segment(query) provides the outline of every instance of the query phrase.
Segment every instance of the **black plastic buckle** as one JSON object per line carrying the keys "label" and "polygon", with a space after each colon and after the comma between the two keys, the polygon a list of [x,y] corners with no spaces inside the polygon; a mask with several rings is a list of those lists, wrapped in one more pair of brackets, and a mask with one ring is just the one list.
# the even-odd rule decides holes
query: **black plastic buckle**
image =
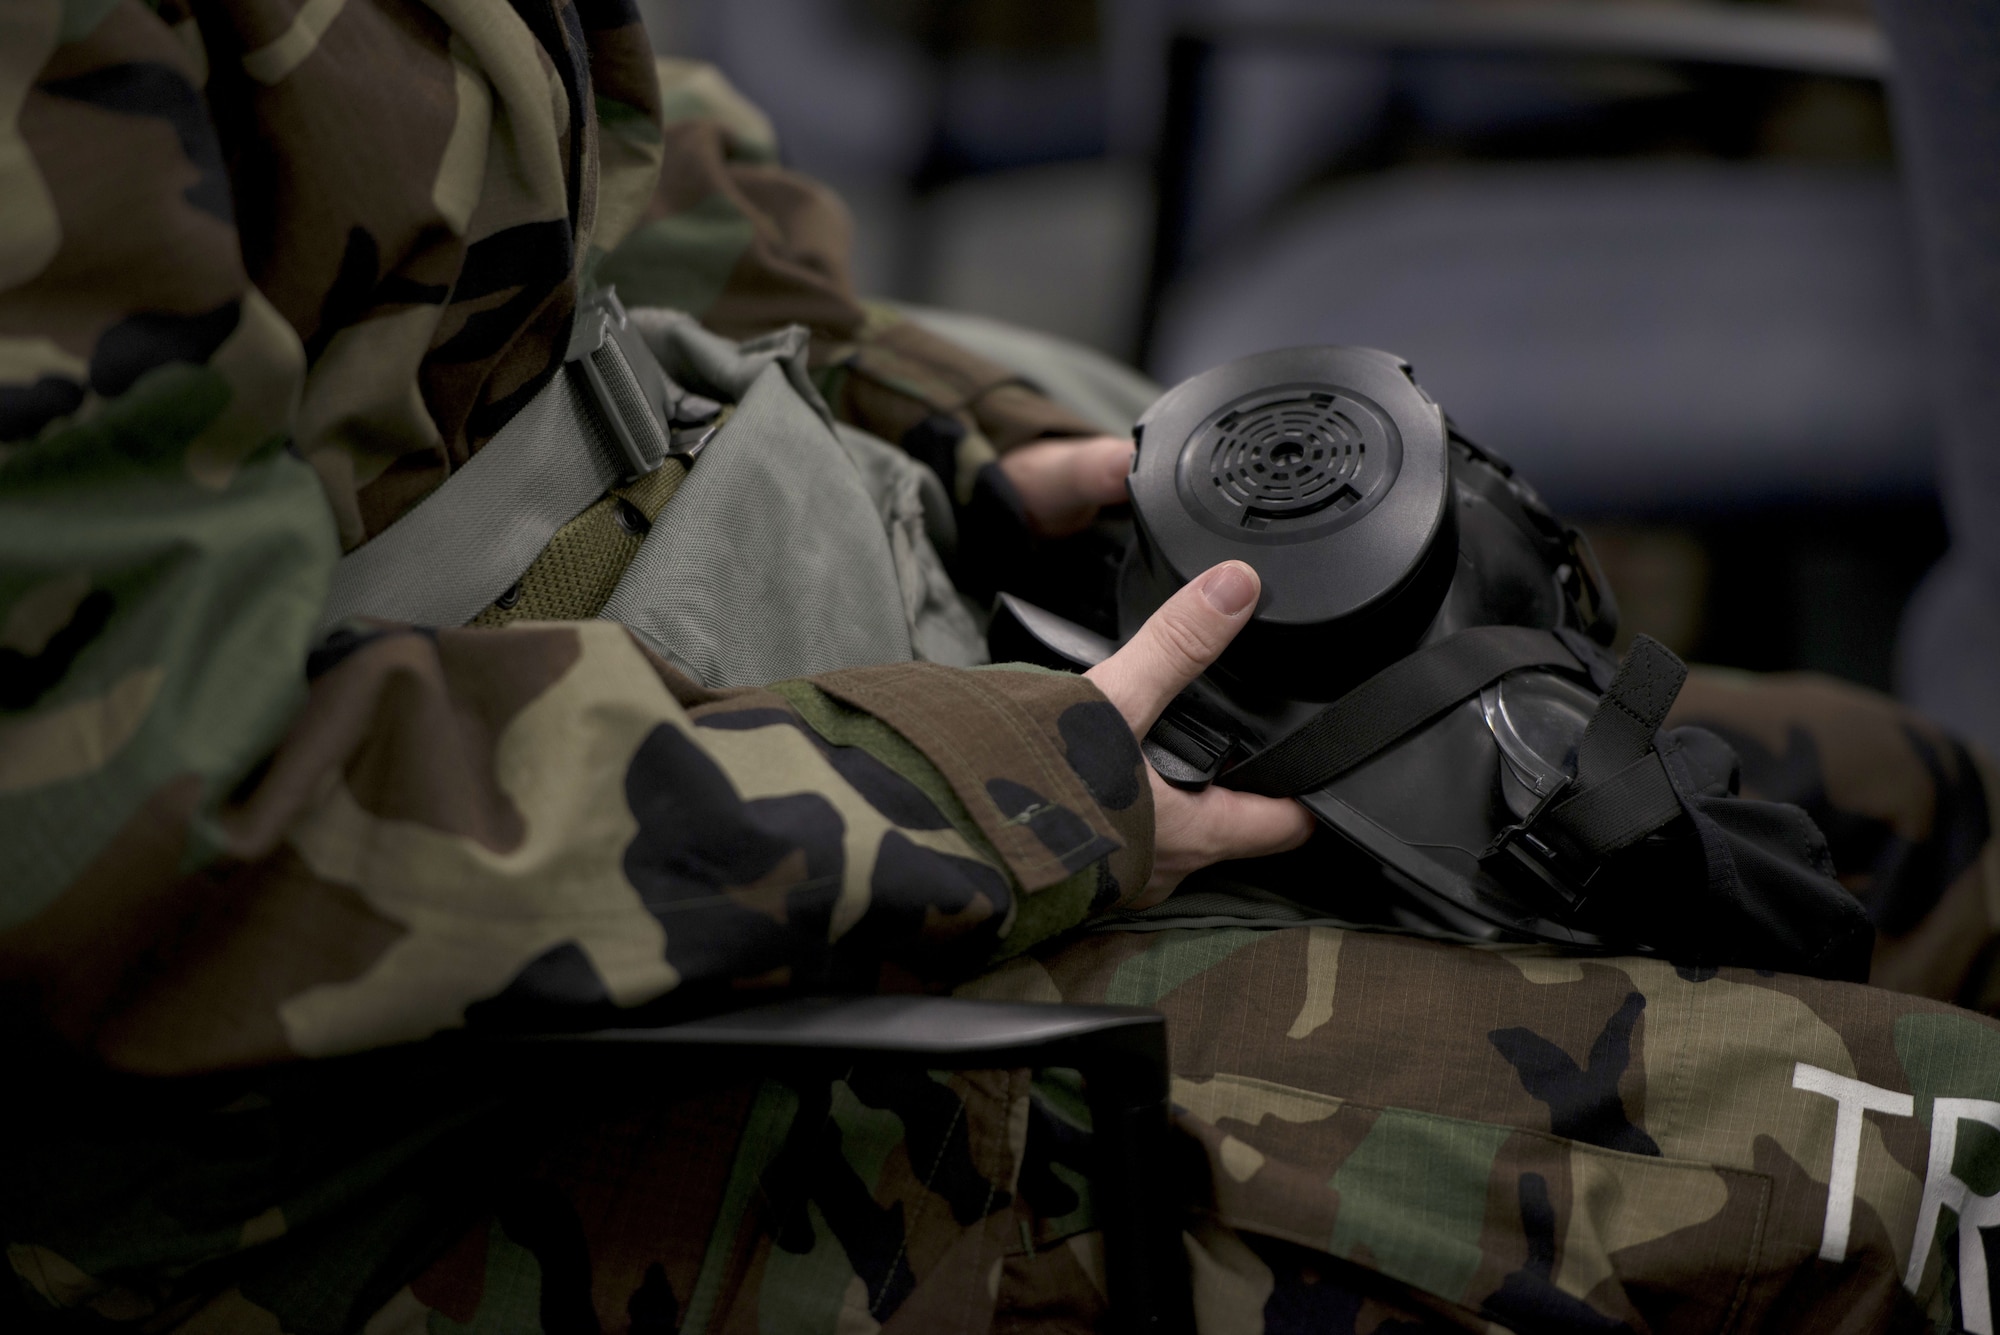
{"label": "black plastic buckle", "polygon": [[1495,878],[1533,887],[1552,897],[1566,915],[1582,910],[1593,888],[1593,883],[1602,868],[1599,862],[1579,856],[1534,830],[1532,819],[1502,831],[1480,858],[1480,866]]}
{"label": "black plastic buckle", "polygon": [[1482,869],[1497,879],[1543,891],[1562,907],[1564,913],[1574,913],[1582,907],[1603,864],[1597,860],[1580,854],[1544,829],[1538,829],[1543,815],[1577,790],[1573,779],[1566,779],[1545,791],[1525,818],[1501,830],[1478,858]]}
{"label": "black plastic buckle", "polygon": [[1149,764],[1165,781],[1176,787],[1195,792],[1210,785],[1234,750],[1236,741],[1219,719],[1206,717],[1198,705],[1185,693],[1168,704],[1142,741],[1142,750]]}

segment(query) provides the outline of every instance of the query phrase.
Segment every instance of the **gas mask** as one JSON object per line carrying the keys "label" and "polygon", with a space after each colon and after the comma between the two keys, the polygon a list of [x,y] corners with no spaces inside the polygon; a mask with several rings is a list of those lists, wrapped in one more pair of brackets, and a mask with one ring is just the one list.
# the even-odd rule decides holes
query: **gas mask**
{"label": "gas mask", "polygon": [[[1461,939],[1546,942],[1573,948],[1702,957],[1847,976],[1865,968],[1869,923],[1831,876],[1822,841],[1801,811],[1735,798],[1734,753],[1700,729],[1659,730],[1686,670],[1664,646],[1639,636],[1621,667],[1608,651],[1617,627],[1616,605],[1584,537],[1555,517],[1510,467],[1462,437],[1397,356],[1362,348],[1318,347],[1259,353],[1196,376],[1166,393],[1137,422],[1130,492],[1135,531],[1117,580],[1117,627],[1126,639],[1183,584],[1225,559],[1256,568],[1263,588],[1252,619],[1213,668],[1174,701],[1142,743],[1148,761],[1166,781],[1191,790],[1212,783],[1301,801],[1328,831],[1373,862],[1399,925]],[[994,656],[1081,669],[1115,651],[1114,641],[1003,594],[989,634]],[[1686,930],[1685,910],[1699,902],[1746,923],[1723,939]],[[1773,872],[1769,812],[1786,813]]]}

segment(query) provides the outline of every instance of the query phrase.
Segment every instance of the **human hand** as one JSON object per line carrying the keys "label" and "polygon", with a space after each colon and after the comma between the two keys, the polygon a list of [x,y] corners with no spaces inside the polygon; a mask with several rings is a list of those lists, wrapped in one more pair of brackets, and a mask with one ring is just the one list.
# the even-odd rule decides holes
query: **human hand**
{"label": "human hand", "polygon": [[[1241,561],[1229,561],[1210,569],[1177,592],[1153,614],[1127,644],[1086,673],[1123,716],[1136,738],[1145,736],[1169,701],[1212,664],[1248,621],[1261,589],[1256,571]],[[1296,801],[1255,795],[1212,786],[1196,794],[1169,785],[1148,767],[1155,807],[1154,864],[1147,886],[1131,907],[1149,907],[1164,900],[1187,874],[1218,861],[1279,853],[1303,844],[1313,831],[1313,818]]]}
{"label": "human hand", "polygon": [[1125,501],[1134,445],[1128,437],[1101,436],[1088,438],[1049,439],[1018,446],[1000,458],[998,465],[1020,496],[1033,534],[1042,537],[1063,537],[1079,532],[1092,522],[1102,506]]}

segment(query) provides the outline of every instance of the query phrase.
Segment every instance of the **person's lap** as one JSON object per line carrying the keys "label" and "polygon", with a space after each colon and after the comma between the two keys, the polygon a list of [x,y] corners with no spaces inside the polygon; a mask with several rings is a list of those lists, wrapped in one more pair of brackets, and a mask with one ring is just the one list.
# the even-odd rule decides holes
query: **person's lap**
{"label": "person's lap", "polygon": [[[1340,1313],[1372,1311],[1445,1326],[1656,1330],[1893,1324],[1920,1314],[1903,1289],[1926,1195],[2000,1175],[2000,1153],[1969,1131],[1957,1161],[1930,1162],[1939,1098],[1984,1100],[2000,1089],[2000,1024],[1910,992],[1983,1002],[1999,881],[1990,782],[1971,754],[1888,699],[1824,680],[1697,672],[1684,695],[1680,718],[1721,727],[1744,750],[1750,790],[1806,802],[1829,828],[1844,877],[1886,922],[1877,970],[1905,990],[1530,949],[1479,948],[1322,926],[1089,931],[1014,960],[960,989],[970,996],[1155,1005],[1170,1019],[1181,1153],[1171,1165],[1189,1205],[1197,1305],[1206,1330],[1318,1330]],[[927,1078],[858,1071],[831,1086],[733,1088],[658,1109],[596,1112],[552,1150],[513,1220],[562,1215],[603,1321],[672,1309],[710,1331],[880,1321],[894,1328],[988,1330],[1036,1320],[1087,1328],[1102,1303],[1088,1190],[1089,1127],[1073,1082],[1058,1073],[999,1072]],[[507,1211],[477,1227],[399,1302],[478,1294],[560,1229],[507,1223]],[[1927,1307],[1959,1282],[1950,1235],[1916,1268]],[[1852,1143],[1836,1147],[1839,1097],[1876,1100]],[[1843,1267],[1817,1260],[1844,1221]],[[1828,1184],[1851,1183],[1849,1211]]]}

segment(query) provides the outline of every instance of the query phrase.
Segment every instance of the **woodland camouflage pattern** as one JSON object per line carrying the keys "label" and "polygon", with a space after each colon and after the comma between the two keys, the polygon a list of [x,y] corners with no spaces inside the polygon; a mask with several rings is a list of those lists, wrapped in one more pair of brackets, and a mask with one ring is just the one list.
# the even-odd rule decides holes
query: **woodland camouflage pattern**
{"label": "woodland camouflage pattern", "polygon": [[852,1071],[836,1082],[686,1082],[676,1096],[557,1080],[527,1057],[468,1065],[397,1043],[440,1033],[588,1028],[782,987],[958,988],[973,995],[1159,1005],[1173,1025],[1180,1182],[1203,1331],[1992,1329],[1983,1229],[2000,1225],[2000,1025],[2000,860],[1993,775],[1962,746],[1888,702],[1829,682],[1695,675],[1676,719],[1714,725],[1743,753],[1746,791],[1806,805],[1881,932],[1876,989],[1740,971],[1460,947],[1332,928],[1073,933],[1145,882],[1152,810],[1132,738],[1088,683],[1053,674],[898,665],[718,694],[678,676],[610,623],[585,620],[437,630],[359,624],[312,643],[330,566],[436,486],[555,373],[579,285],[613,280],[631,303],[679,306],[732,337],[805,323],[826,395],[841,416],[919,453],[973,506],[999,450],[1088,428],[1011,376],[854,297],[838,202],[777,164],[767,125],[706,69],[660,61],[620,0],[11,1],[0,9],[0,1001],[11,1070],[0,1217],[13,1283],[0,1288],[0,1327],[212,1332],[1087,1330],[1102,1310],[1083,1100],[1065,1073]]}

